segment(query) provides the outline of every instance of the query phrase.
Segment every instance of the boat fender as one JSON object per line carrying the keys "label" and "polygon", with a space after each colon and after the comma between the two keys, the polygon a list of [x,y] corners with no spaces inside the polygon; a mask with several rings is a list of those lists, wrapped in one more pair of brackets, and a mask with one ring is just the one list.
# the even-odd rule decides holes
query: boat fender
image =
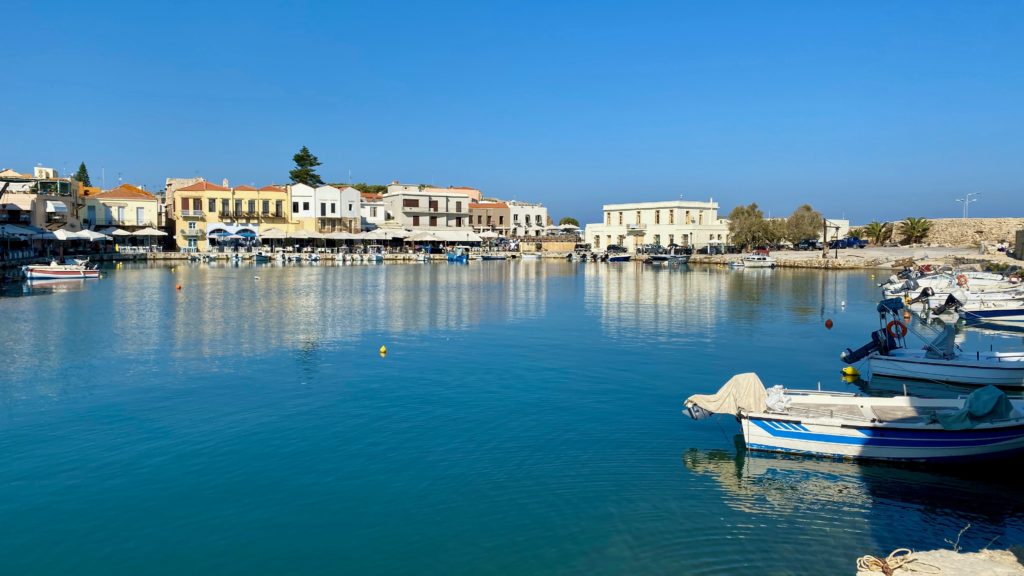
{"label": "boat fender", "polygon": [[886,329],[889,335],[894,338],[906,337],[908,331],[907,327],[904,323],[894,319],[887,324]]}
{"label": "boat fender", "polygon": [[963,274],[961,274],[956,277],[957,284],[962,287],[967,285],[968,283],[968,278]]}

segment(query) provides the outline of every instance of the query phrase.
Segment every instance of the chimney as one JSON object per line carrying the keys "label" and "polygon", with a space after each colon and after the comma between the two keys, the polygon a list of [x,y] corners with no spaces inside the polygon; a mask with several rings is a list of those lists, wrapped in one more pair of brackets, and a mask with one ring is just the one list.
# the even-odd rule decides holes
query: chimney
{"label": "chimney", "polygon": [[226,188],[229,188],[229,182],[227,178],[224,178],[222,182],[222,186]]}

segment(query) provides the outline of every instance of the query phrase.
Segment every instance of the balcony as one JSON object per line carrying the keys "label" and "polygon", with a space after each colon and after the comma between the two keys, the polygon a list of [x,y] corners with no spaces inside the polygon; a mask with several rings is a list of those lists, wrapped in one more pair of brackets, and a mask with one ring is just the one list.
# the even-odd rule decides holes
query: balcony
{"label": "balcony", "polygon": [[205,214],[203,210],[182,210],[178,212],[182,218],[203,218]]}
{"label": "balcony", "polygon": [[627,235],[638,236],[644,236],[646,233],[646,225],[642,224],[634,224],[630,225],[627,225]]}
{"label": "balcony", "polygon": [[201,239],[205,238],[205,231],[201,229],[196,228],[194,229],[184,228],[180,230],[182,237],[189,238]]}

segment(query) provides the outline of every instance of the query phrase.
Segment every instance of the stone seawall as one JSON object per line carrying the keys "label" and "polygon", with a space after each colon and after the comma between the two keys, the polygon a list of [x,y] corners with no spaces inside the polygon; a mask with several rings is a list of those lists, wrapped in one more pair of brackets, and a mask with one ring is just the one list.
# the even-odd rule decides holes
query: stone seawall
{"label": "stone seawall", "polygon": [[[1002,241],[1013,243],[1017,230],[1024,230],[1024,218],[950,218],[948,219],[930,219],[932,224],[928,234],[924,241],[925,245],[952,246],[977,246],[982,242],[991,245]],[[900,223],[896,223],[893,240],[901,243],[904,237],[899,233]]]}

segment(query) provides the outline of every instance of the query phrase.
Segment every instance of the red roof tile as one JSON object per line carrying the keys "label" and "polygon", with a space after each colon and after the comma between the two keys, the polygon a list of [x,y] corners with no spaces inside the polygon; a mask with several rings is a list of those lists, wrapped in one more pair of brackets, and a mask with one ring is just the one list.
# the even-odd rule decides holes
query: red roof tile
{"label": "red roof tile", "polygon": [[217,185],[207,181],[202,181],[176,190],[180,192],[203,191],[230,191],[229,188]]}
{"label": "red roof tile", "polygon": [[267,192],[284,192],[286,191],[282,188],[271,185],[270,185],[262,187],[258,190],[262,192],[264,191]]}
{"label": "red roof tile", "polygon": [[239,191],[257,191],[257,189],[253,187],[245,185],[240,185],[242,186],[236,186],[235,185],[234,190]]}
{"label": "red roof tile", "polygon": [[116,188],[90,197],[109,200],[118,199],[146,201],[157,201],[157,197],[142,189],[128,184],[122,184]]}

